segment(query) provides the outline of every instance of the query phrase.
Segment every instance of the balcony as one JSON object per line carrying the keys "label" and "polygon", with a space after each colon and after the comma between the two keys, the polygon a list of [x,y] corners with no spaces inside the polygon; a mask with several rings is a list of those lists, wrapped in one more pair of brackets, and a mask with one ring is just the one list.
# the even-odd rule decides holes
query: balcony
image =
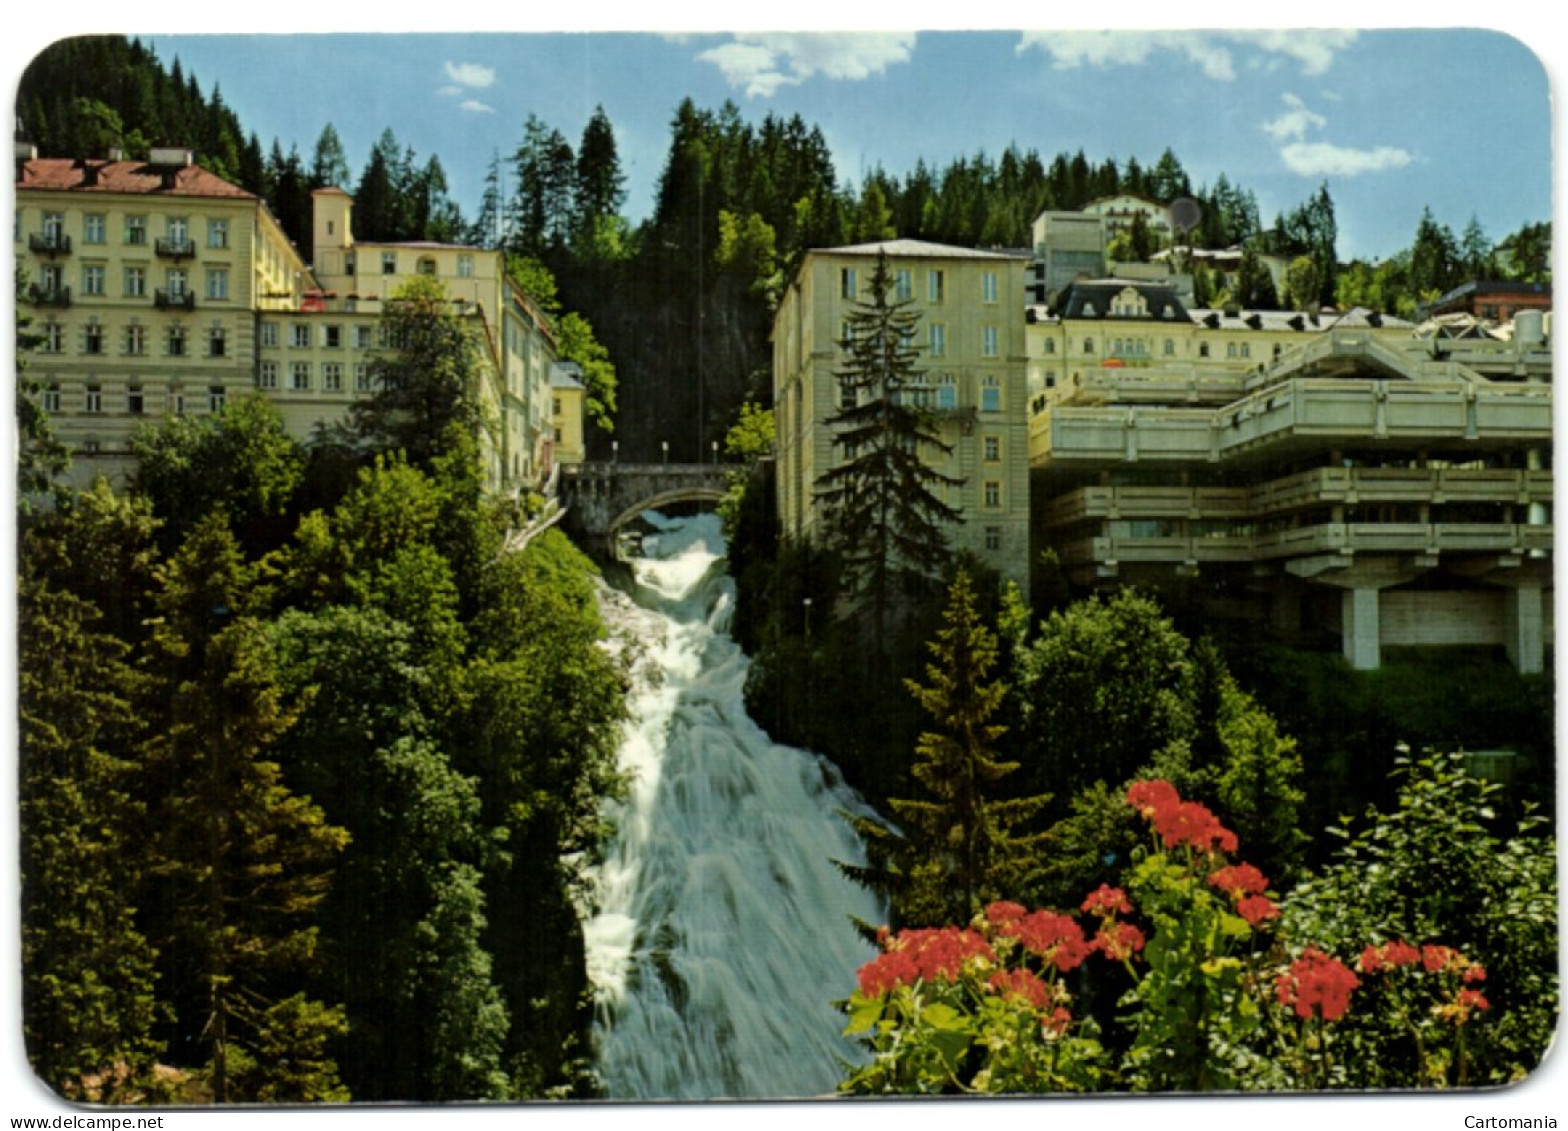
{"label": "balcony", "polygon": [[72,249],[71,240],[69,236],[62,233],[43,233],[30,235],[28,240],[29,250],[35,254],[51,256],[66,255],[70,254]]}
{"label": "balcony", "polygon": [[171,310],[194,311],[196,305],[194,292],[190,291],[173,292],[161,289],[157,289],[154,295],[154,306],[160,310]]}
{"label": "balcony", "polygon": [[190,239],[159,238],[155,242],[155,254],[160,257],[177,261],[193,257],[195,252],[195,245]]}
{"label": "balcony", "polygon": [[48,307],[68,308],[71,304],[71,290],[69,286],[31,284],[28,290],[29,299],[34,305]]}

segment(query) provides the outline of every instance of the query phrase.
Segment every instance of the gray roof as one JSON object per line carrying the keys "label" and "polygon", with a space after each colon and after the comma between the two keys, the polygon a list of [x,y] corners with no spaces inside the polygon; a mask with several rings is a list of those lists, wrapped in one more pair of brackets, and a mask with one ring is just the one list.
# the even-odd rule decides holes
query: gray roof
{"label": "gray roof", "polygon": [[816,252],[824,254],[873,256],[884,252],[889,258],[948,258],[1002,260],[1017,260],[1030,258],[1027,254],[985,250],[947,245],[912,239],[893,239],[838,247],[812,249]]}
{"label": "gray roof", "polygon": [[580,389],[585,387],[580,379],[582,370],[576,362],[554,362],[551,367],[551,388]]}

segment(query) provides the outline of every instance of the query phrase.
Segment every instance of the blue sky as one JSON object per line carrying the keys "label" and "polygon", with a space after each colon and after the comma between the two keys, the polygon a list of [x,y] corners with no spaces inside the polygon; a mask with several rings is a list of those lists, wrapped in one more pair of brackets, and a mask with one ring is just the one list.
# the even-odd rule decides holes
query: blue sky
{"label": "blue sky", "polygon": [[663,33],[146,35],[167,65],[177,57],[208,92],[215,82],[249,129],[308,155],[327,121],[342,135],[355,176],[387,125],[422,159],[438,154],[465,214],[475,211],[489,157],[515,149],[528,113],[536,113],[575,143],[595,105],[603,103],[612,121],[628,177],[628,213],[646,215],[667,147],[669,121],[683,96],[713,109],[732,98],[747,118],[798,113],[825,131],[841,178],[854,183],[874,165],[904,174],[921,156],[934,165],[980,150],[995,155],[1012,141],[1049,157],[1063,150],[1152,164],[1169,145],[1200,185],[1223,173],[1256,192],[1265,218],[1297,205],[1326,180],[1339,212],[1341,256],[1384,256],[1409,243],[1423,205],[1458,232],[1474,214],[1493,240],[1551,214],[1551,135],[1547,73],[1528,47],[1506,34],[1475,30],[1061,32]]}

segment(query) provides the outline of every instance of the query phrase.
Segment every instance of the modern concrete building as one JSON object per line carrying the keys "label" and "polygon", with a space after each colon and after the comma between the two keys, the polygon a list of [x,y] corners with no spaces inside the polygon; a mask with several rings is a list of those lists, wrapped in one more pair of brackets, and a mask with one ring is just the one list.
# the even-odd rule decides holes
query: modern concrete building
{"label": "modern concrete building", "polygon": [[857,304],[870,301],[869,284],[880,254],[887,255],[893,276],[892,301],[908,301],[921,317],[916,339],[923,381],[906,393],[932,408],[951,453],[934,465],[963,482],[945,499],[965,516],[949,532],[952,546],[971,550],[1010,578],[1025,583],[1029,567],[1026,365],[1023,316],[1026,257],[905,240],[892,240],[809,252],[777,310],[772,334],[778,499],[783,533],[791,538],[820,538],[825,516],[816,494],[819,478],[844,458],[828,420],[839,410],[846,320]]}
{"label": "modern concrete building", "polygon": [[1030,461],[1036,549],[1053,548],[1072,580],[1090,586],[1200,579],[1216,614],[1266,622],[1287,637],[1335,636],[1354,667],[1377,667],[1384,647],[1500,644],[1522,671],[1540,671],[1551,631],[1551,359],[1538,315],[1509,340],[1420,338],[1408,324],[1362,312],[1333,316],[1180,310],[1169,291],[1112,279],[1074,286],[1053,309],[1031,312],[1030,367],[1040,378],[1031,404]]}
{"label": "modern concrete building", "polygon": [[131,468],[130,436],[138,426],[165,415],[217,413],[232,398],[256,389],[278,404],[291,435],[307,441],[318,424],[340,420],[354,400],[372,393],[372,363],[386,348],[379,334],[380,311],[399,285],[418,275],[437,278],[482,345],[481,397],[497,427],[483,438],[489,482],[499,491],[536,483],[547,471],[552,457],[550,374],[556,353],[548,326],[521,291],[505,279],[500,252],[444,245],[355,243],[352,231],[352,198],[337,188],[316,192],[311,259],[295,248],[260,199],[199,167],[189,149],[154,149],[148,161],[47,159],[17,154],[14,251],[27,279],[18,300],[43,343],[27,360],[61,439],[74,450],[74,478],[123,477]]}

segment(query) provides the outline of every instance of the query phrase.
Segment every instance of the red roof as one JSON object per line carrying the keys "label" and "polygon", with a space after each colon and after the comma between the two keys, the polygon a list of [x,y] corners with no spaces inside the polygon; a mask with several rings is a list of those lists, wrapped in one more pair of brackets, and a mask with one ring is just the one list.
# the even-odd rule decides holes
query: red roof
{"label": "red roof", "polygon": [[[174,167],[153,165],[142,161],[81,161],[70,158],[46,158],[25,161],[16,182],[17,190],[77,191],[91,193],[177,196],[254,200],[255,195],[196,165]],[[88,184],[90,172],[97,176]],[[166,175],[173,177],[166,186]]]}

